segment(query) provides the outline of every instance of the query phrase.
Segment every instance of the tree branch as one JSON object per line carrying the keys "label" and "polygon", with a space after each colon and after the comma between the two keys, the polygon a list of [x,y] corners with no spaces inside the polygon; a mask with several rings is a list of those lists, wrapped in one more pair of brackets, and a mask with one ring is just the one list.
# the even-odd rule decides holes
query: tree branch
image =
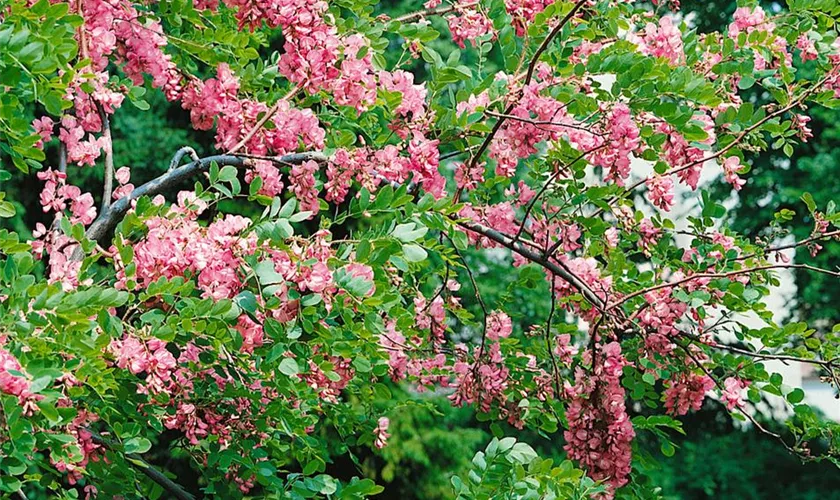
{"label": "tree branch", "polygon": [[235,153],[244,147],[251,139],[279,109],[282,104],[292,98],[300,89],[304,85],[300,84],[294,87],[288,94],[280,99],[271,107],[245,136],[231,149],[226,153],[231,154]]}
{"label": "tree branch", "polygon": [[479,1],[472,1],[461,4],[457,3],[449,6],[433,8],[434,9],[426,9],[401,16],[393,19],[393,21],[401,22],[401,23],[423,18],[427,16],[437,16],[446,14],[454,11],[458,9],[464,9],[474,7],[478,5]]}
{"label": "tree branch", "polygon": [[[179,500],[195,500],[195,497],[178,484],[159,471],[137,454],[127,454],[123,455],[127,461],[150,479],[159,485],[165,490],[171,494],[171,498]],[[108,449],[114,450],[113,444],[97,433],[89,429],[85,429],[90,433],[92,438],[96,443],[101,445]]]}
{"label": "tree branch", "polygon": [[542,54],[557,35],[561,32],[564,27],[584,4],[585,4],[587,0],[578,0],[569,13],[560,21],[543,41],[536,51],[530,62],[528,67],[524,84],[526,86],[530,83],[537,63]]}
{"label": "tree branch", "polygon": [[573,273],[560,264],[551,261],[547,258],[532,250],[527,248],[507,235],[470,221],[452,219],[457,225],[486,237],[550,271],[555,275],[565,280],[581,293],[588,302],[600,310],[604,309],[606,302],[602,299],[584,282]]}
{"label": "tree branch", "polygon": [[803,264],[770,264],[766,265],[720,273],[705,273],[695,274],[671,283],[664,283],[639,290],[633,292],[607,307],[608,311],[613,309],[634,298],[650,292],[666,288],[678,287],[679,286],[697,279],[711,279],[726,278],[742,274],[747,274],[755,272],[776,269],[803,269],[829,275],[835,277],[840,277],[840,272],[835,272],[809,265]]}
{"label": "tree branch", "polygon": [[179,149],[175,154],[170,162],[169,170],[173,170],[179,166],[182,160],[185,155],[189,155],[193,161],[199,161],[200,158],[196,152],[192,147],[188,146],[184,146]]}
{"label": "tree branch", "polygon": [[[540,57],[554,38],[559,34],[562,29],[583,5],[587,0],[578,0],[572,9],[555,27],[543,41],[535,53],[530,62],[523,86],[527,86],[530,82],[533,76],[533,72]],[[489,146],[492,140],[505,121],[506,117],[499,117],[491,131],[486,137],[479,147],[478,151],[473,156],[470,165],[473,168],[477,165],[482,155]],[[509,115],[515,106],[512,102],[504,111],[503,115]]]}
{"label": "tree branch", "polygon": [[[115,227],[129,209],[132,201],[144,196],[155,196],[202,172],[207,171],[214,162],[220,166],[231,165],[237,167],[243,167],[251,164],[248,159],[232,155],[215,155],[192,162],[165,173],[157,178],[134,189],[131,194],[118,200],[105,210],[99,216],[88,229],[86,233],[87,238],[99,242]],[[320,161],[324,158],[320,152],[307,152],[288,155],[281,157],[286,164],[298,164],[309,160]]]}
{"label": "tree branch", "polygon": [[102,105],[94,99],[94,103],[97,109],[100,118],[102,130],[102,138],[105,139],[104,154],[104,169],[105,167],[104,178],[103,195],[100,212],[105,212],[111,204],[111,199],[113,191],[114,173],[114,164],[112,138],[109,118]]}

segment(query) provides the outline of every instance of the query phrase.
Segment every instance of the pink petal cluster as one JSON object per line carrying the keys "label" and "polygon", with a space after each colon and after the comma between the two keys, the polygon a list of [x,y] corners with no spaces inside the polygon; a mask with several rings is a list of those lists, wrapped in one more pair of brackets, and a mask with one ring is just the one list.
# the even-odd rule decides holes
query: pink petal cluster
{"label": "pink petal cluster", "polygon": [[492,33],[495,39],[495,32],[492,21],[482,12],[478,9],[474,8],[457,7],[453,14],[446,17],[453,40],[460,48],[465,49],[465,41],[469,41],[476,47],[478,43],[477,39],[485,35]]}
{"label": "pink petal cluster", "polygon": [[701,375],[690,373],[682,373],[675,376],[670,380],[665,383],[665,406],[668,413],[674,415],[683,415],[688,414],[689,410],[698,411],[701,407],[706,394],[715,387],[714,381],[706,375]]}
{"label": "pink petal cluster", "polygon": [[117,180],[118,186],[113,192],[112,196],[115,201],[126,196],[130,196],[134,189],[134,185],[130,183],[130,168],[125,166],[118,169],[115,173],[115,179]]}
{"label": "pink petal cluster", "polygon": [[[216,147],[223,150],[230,150],[242,140],[248,132],[255,128],[257,121],[270,109],[263,103],[238,97],[239,83],[226,64],[221,64],[217,69],[216,77],[203,82],[194,80],[187,86],[183,93],[182,106],[190,111],[191,121],[197,130],[208,130],[212,127],[215,117],[217,127],[216,134]],[[275,104],[276,109],[271,117],[273,128],[262,127],[244,144],[248,152],[261,155],[270,154],[283,155],[296,151],[302,146],[310,150],[321,150],[324,145],[325,131],[321,128],[318,119],[310,109],[302,110],[294,108],[284,99]]]}
{"label": "pink petal cluster", "polygon": [[740,160],[737,156],[726,157],[723,163],[724,176],[726,181],[737,191],[741,189],[746,182],[746,180],[739,177],[738,173],[742,168]]}
{"label": "pink petal cluster", "polygon": [[[250,226],[251,220],[239,216],[229,215],[204,227],[196,220],[206,205],[183,191],[179,196],[179,204],[168,211],[168,216],[153,217],[145,222],[149,230],[145,238],[135,244],[134,249],[135,272],[133,278],[143,289],[161,277],[172,278],[183,275],[187,272],[197,275],[199,288],[208,296],[216,299],[231,298],[241,290],[242,284],[240,273],[243,257],[254,253],[256,249],[256,236],[252,233],[243,236],[242,232]],[[125,286],[128,277],[118,252],[114,257],[118,270],[118,286]]]}
{"label": "pink petal cluster", "polygon": [[534,20],[537,14],[543,11],[546,7],[552,3],[552,0],[505,0],[505,6],[507,11],[513,18],[513,25],[516,31],[516,35],[520,37],[524,36],[527,29],[527,25]]}
{"label": "pink petal cluster", "polygon": [[759,30],[771,32],[775,29],[775,25],[767,20],[765,12],[759,5],[753,8],[747,7],[741,7],[736,10],[733,16],[733,22],[729,26],[728,33],[731,38],[736,39],[741,32],[745,32],[748,34],[756,30]]}
{"label": "pink petal cluster", "polygon": [[388,439],[391,435],[387,432],[390,422],[387,417],[380,417],[377,423],[377,425],[373,432],[375,441],[374,442],[374,447],[381,449],[385,447]]}
{"label": "pink petal cluster", "polygon": [[[0,342],[0,392],[17,397],[19,402],[24,408],[27,414],[31,414],[35,408],[33,401],[36,397],[30,391],[30,381],[26,378],[24,370],[15,356],[5,349]],[[11,371],[17,372],[18,374],[11,373]]]}
{"label": "pink petal cluster", "polygon": [[487,330],[486,334],[488,339],[493,340],[497,340],[509,337],[512,332],[512,322],[510,317],[505,313],[501,311],[494,311],[487,317]]}
{"label": "pink petal cluster", "polygon": [[35,145],[35,147],[41,148],[45,142],[49,142],[52,138],[55,122],[48,116],[44,116],[33,121],[32,125],[35,131],[41,138]]}
{"label": "pink petal cluster", "polygon": [[673,181],[671,177],[667,175],[655,175],[647,179],[646,184],[648,188],[648,198],[653,205],[665,211],[669,211],[673,205],[674,201],[673,185]]}
{"label": "pink petal cluster", "polygon": [[724,382],[724,388],[721,392],[721,400],[726,406],[728,410],[732,410],[736,408],[740,408],[744,406],[743,391],[750,385],[748,381],[743,380],[737,377],[728,377]]}
{"label": "pink petal cluster", "polygon": [[162,90],[170,101],[176,99],[180,94],[182,77],[169,55],[163,52],[168,43],[164,35],[161,24],[146,12],[140,13],[129,0],[82,0],[82,12],[85,22],[84,27],[88,53],[97,72],[104,70],[110,61],[109,56],[115,56],[117,62],[122,63],[122,69],[135,85],[143,85],[144,75],[151,76],[153,86]]}
{"label": "pink petal cluster", "polygon": [[648,23],[645,28],[641,36],[635,35],[631,41],[638,44],[642,53],[655,57],[668,59],[671,65],[682,64],[685,60],[685,56],[683,48],[682,35],[678,25],[675,25],[671,17],[665,16],[660,19],[658,25],[653,23]]}
{"label": "pink petal cluster", "polygon": [[803,61],[815,60],[818,58],[819,54],[816,48],[814,40],[809,37],[807,33],[803,33],[796,41],[796,46],[800,51],[800,56]]}
{"label": "pink petal cluster", "polygon": [[594,165],[602,167],[607,170],[605,177],[606,181],[612,181],[619,185],[623,185],[625,180],[629,177],[631,166],[631,154],[637,151],[641,146],[640,133],[639,127],[634,120],[629,107],[623,103],[617,103],[607,117],[607,136],[605,141],[598,141],[596,145],[602,147],[588,157]]}
{"label": "pink petal cluster", "polygon": [[620,382],[623,367],[629,364],[622,354],[620,345],[615,341],[600,348],[591,374],[579,368],[576,372],[575,385],[571,388],[572,400],[567,409],[568,430],[564,434],[567,443],[564,447],[570,459],[577,460],[593,479],[605,481],[613,490],[627,483],[631,469],[631,444],[635,434],[625,407],[625,391]]}

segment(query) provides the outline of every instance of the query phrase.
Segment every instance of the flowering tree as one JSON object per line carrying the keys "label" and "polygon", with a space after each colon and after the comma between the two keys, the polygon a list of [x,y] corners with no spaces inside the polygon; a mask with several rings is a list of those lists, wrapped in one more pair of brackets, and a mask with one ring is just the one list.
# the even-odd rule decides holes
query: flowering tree
{"label": "flowering tree", "polygon": [[[129,0],[2,1],[0,129],[4,159],[42,182],[41,205],[51,222],[35,226],[32,242],[0,231],[0,426],[0,489],[8,493],[45,490],[59,499],[97,496],[193,498],[195,494],[142,457],[153,448],[189,459],[204,496],[362,497],[382,491],[370,478],[336,479],[324,473],[328,463],[360,446],[384,448],[401,408],[389,398],[392,383],[447,393],[453,405],[475,405],[484,418],[535,429],[562,443],[571,461],[555,466],[512,438],[496,439],[472,461],[476,470],[451,482],[457,497],[614,497],[633,477],[633,439],[641,431],[660,437],[665,456],[675,453],[667,433],[682,430],[678,418],[716,397],[738,418],[769,434],[753,415],[765,396],[780,398],[794,413],[778,445],[808,461],[839,457],[838,425],[822,422],[803,401],[806,395],[764,366],[767,360],[814,364],[837,389],[840,348],[838,328],[774,323],[765,301],[780,269],[797,268],[838,278],[840,272],[789,262],[784,251],[804,245],[814,252],[838,239],[840,215],[801,194],[814,228],[809,238],[787,244],[745,239],[718,224],[726,207],[703,190],[701,175],[717,171],[735,191],[747,183],[750,154],[770,147],[787,152],[810,137],[808,107],[840,105],[840,43],[832,20],[839,12],[833,1],[789,0],[788,9],[770,14],[748,3],[738,9],[727,32],[698,35],[680,15],[678,2],[488,0],[447,3],[431,0],[404,16],[383,11],[373,0],[206,0],[135,3]],[[200,158],[188,144],[149,182],[133,184],[131,171],[114,157],[110,124],[115,114],[149,108],[143,96],[150,88],[188,111],[195,130],[213,130],[218,155]],[[514,331],[519,304],[484,302],[481,271],[469,265],[474,251],[510,260],[520,287],[544,287],[550,314],[526,331]],[[101,193],[83,193],[73,182],[79,170],[102,166]],[[677,183],[702,207],[694,215],[673,216]],[[739,95],[758,85],[772,104],[756,106]],[[462,48],[443,55],[431,47],[438,36],[450,37]],[[781,232],[793,214],[781,210],[770,224]],[[46,162],[43,147],[57,140],[60,158]],[[0,215],[12,216],[16,204],[2,196]],[[463,297],[478,302],[478,315],[461,306]],[[406,68],[421,68],[423,82]]]}

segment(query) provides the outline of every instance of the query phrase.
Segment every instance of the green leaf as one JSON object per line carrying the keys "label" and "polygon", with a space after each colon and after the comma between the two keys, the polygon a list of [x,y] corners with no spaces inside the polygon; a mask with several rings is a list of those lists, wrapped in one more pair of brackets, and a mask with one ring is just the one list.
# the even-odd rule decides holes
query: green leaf
{"label": "green leaf", "polygon": [[151,446],[151,442],[147,439],[142,437],[137,437],[127,440],[124,444],[124,449],[126,453],[133,454],[141,454],[146,452],[150,450]]}
{"label": "green leaf", "polygon": [[796,388],[788,394],[786,398],[792,404],[798,404],[804,400],[805,394],[803,390],[799,388]]}
{"label": "green leaf", "polygon": [[420,262],[426,259],[428,255],[426,251],[421,247],[417,245],[413,244],[403,245],[403,250],[405,258],[408,262]]}
{"label": "green leaf", "polygon": [[280,362],[279,367],[280,372],[286,375],[291,377],[297,375],[299,372],[299,368],[297,363],[294,359],[286,357]]}

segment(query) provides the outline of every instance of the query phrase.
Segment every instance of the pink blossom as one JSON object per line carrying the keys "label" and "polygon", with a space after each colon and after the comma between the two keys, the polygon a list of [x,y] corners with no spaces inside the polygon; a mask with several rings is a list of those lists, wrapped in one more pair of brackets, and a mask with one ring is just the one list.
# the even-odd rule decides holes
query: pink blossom
{"label": "pink blossom", "polygon": [[683,48],[682,35],[677,25],[675,25],[671,17],[666,16],[659,19],[659,25],[652,23],[647,24],[641,37],[634,37],[634,41],[639,42],[642,53],[656,57],[662,57],[668,59],[673,66],[682,63],[685,59]]}
{"label": "pink blossom", "polygon": [[474,8],[456,8],[455,13],[446,17],[453,40],[460,48],[465,49],[464,41],[469,41],[475,46],[477,46],[479,38],[492,33],[495,39],[495,33],[492,21],[483,13],[479,10]]}
{"label": "pink blossom", "polygon": [[714,381],[706,375],[688,374],[680,374],[666,382],[665,397],[665,405],[667,412],[673,415],[685,415],[690,410],[698,411],[701,407],[706,394],[715,387]]}
{"label": "pink blossom", "polygon": [[664,176],[656,175],[649,178],[646,182],[648,189],[648,195],[650,200],[653,205],[665,211],[670,211],[673,204],[673,179],[669,176]]}
{"label": "pink blossom", "polygon": [[36,145],[36,147],[42,147],[43,143],[51,141],[55,123],[49,116],[45,116],[34,120],[32,124],[35,131],[42,138]]}
{"label": "pink blossom", "polygon": [[749,382],[736,377],[728,377],[724,382],[724,388],[721,392],[721,398],[728,410],[732,410],[737,407],[740,408],[744,406],[743,394],[743,390],[749,386]]}
{"label": "pink blossom", "polygon": [[512,332],[512,322],[510,317],[502,311],[494,311],[487,317],[487,338],[491,340],[497,340],[509,337]]}
{"label": "pink blossom", "polygon": [[374,430],[374,435],[375,439],[374,443],[375,447],[381,449],[385,447],[388,439],[391,435],[387,432],[390,422],[387,417],[380,417],[377,423],[377,426]]}
{"label": "pink blossom", "polygon": [[625,407],[625,391],[620,382],[623,367],[629,364],[621,353],[621,347],[616,341],[600,348],[599,361],[590,374],[579,368],[575,376],[575,385],[572,389],[572,400],[567,409],[568,430],[564,434],[567,443],[564,448],[571,459],[577,460],[593,479],[605,481],[613,490],[627,483],[631,469],[631,444],[635,434]]}
{"label": "pink blossom", "polygon": [[127,184],[130,179],[130,167],[125,166],[118,169],[115,173],[115,178],[121,186],[122,185]]}
{"label": "pink blossom", "polygon": [[813,137],[812,130],[808,127],[808,123],[812,120],[810,116],[799,114],[793,114],[791,121],[791,129],[796,131],[798,138],[804,142]]}
{"label": "pink blossom", "polygon": [[739,177],[738,174],[742,167],[740,163],[740,159],[736,156],[726,157],[723,163],[724,175],[727,182],[731,184],[736,191],[740,190],[746,182],[746,180]]}

